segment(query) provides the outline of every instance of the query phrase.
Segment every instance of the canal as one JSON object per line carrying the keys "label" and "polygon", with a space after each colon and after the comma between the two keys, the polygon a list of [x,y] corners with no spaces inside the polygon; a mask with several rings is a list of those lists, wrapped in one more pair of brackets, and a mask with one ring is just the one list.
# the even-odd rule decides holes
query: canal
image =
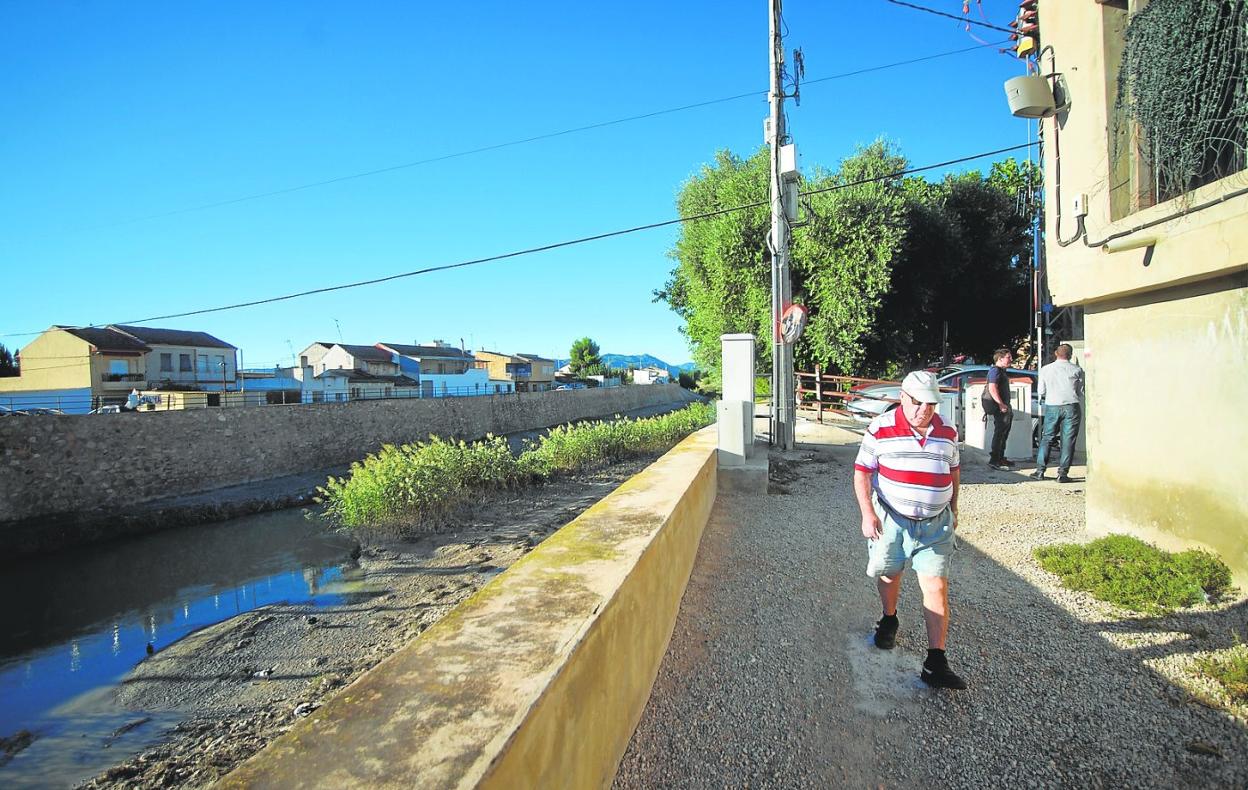
{"label": "canal", "polygon": [[27,558],[0,568],[0,595],[7,604],[0,608],[0,765],[0,787],[69,787],[150,746],[177,719],[168,713],[124,710],[112,698],[117,683],[141,660],[197,630],[258,607],[285,602],[327,606],[343,601],[335,586],[354,564],[350,557],[355,544],[297,508],[163,532],[44,557]]}

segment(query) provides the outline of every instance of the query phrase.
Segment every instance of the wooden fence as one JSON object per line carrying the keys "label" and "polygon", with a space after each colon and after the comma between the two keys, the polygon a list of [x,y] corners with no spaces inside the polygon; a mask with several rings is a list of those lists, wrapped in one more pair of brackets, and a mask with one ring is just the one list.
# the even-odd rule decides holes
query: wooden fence
{"label": "wooden fence", "polygon": [[[851,414],[845,408],[846,403],[857,396],[855,389],[878,384],[901,386],[899,381],[873,379],[856,377],[830,375],[822,372],[821,366],[816,365],[814,372],[796,372],[797,384],[797,406],[799,410],[815,411],[819,422],[824,422],[825,413],[843,418],[851,418]],[[877,398],[881,400],[894,400],[887,398]]]}

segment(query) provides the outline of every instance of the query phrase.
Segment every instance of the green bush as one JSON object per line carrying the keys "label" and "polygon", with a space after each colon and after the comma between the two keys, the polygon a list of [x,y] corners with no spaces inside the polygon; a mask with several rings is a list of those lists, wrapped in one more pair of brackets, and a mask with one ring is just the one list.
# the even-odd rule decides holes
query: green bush
{"label": "green bush", "polygon": [[540,439],[530,442],[518,457],[512,455],[504,438],[490,436],[476,443],[450,442],[432,436],[429,441],[400,446],[386,445],[379,452],[353,464],[347,477],[330,479],[319,491],[326,517],[342,526],[402,530],[444,519],[451,511],[475,498],[480,491],[500,490],[667,450],[689,434],[715,421],[715,406],[709,403],[697,403],[675,412],[648,418],[588,422],[556,427]]}
{"label": "green bush", "polygon": [[1035,556],[1044,569],[1060,577],[1065,587],[1090,593],[1097,598],[1141,613],[1159,613],[1175,608],[1190,606],[1209,598],[1213,600],[1231,589],[1230,569],[1217,557],[1207,552],[1192,550],[1176,554],[1164,551],[1136,538],[1124,535],[1110,535],[1087,544],[1061,544],[1035,549]]}

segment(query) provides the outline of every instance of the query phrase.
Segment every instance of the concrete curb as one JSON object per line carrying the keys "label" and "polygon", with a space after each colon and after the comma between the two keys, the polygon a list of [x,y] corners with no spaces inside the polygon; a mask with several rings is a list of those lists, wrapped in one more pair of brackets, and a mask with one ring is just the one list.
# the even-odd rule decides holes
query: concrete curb
{"label": "concrete curb", "polygon": [[693,435],[552,536],[424,634],[366,674],[306,720],[217,783],[216,787],[600,787],[609,785],[647,701],[670,637],[701,537],[716,496],[716,431],[714,425]]}

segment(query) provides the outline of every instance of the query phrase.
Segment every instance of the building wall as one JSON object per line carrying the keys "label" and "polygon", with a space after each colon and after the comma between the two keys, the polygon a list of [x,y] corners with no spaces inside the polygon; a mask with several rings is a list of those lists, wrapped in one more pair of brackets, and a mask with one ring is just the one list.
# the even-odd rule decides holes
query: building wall
{"label": "building wall", "polygon": [[[341,347],[334,346],[318,361],[313,364],[314,372],[318,375],[326,370],[340,369],[351,370],[357,367],[355,358]],[[313,362],[310,357],[309,362]]]}
{"label": "building wall", "polygon": [[[152,382],[167,380],[177,383],[211,385],[219,389],[222,383],[223,375],[216,358],[220,356],[225,363],[224,378],[228,386],[233,386],[237,375],[236,350],[226,348],[207,348],[187,346],[157,345],[150,345],[152,350],[146,355],[147,379]],[[180,371],[180,355],[186,355],[190,358],[191,371]],[[161,370],[161,354],[169,354],[172,371]],[[201,366],[200,358],[208,358],[206,369]]]}
{"label": "building wall", "polygon": [[[491,394],[494,389],[489,379],[487,371],[483,369],[473,369],[457,375],[444,375],[424,373],[421,378],[422,386],[431,389],[434,397],[441,397],[445,395],[462,395]],[[511,389],[510,382],[507,389]]]}
{"label": "building wall", "polygon": [[1094,364],[1088,367],[1088,398],[1093,404],[1088,424],[1089,468],[1087,511],[1089,528],[1097,533],[1131,532],[1174,549],[1195,545],[1212,549],[1231,565],[1241,583],[1248,579],[1248,486],[1243,485],[1248,464],[1248,421],[1243,417],[1248,379],[1248,290],[1240,277],[1180,287],[1146,298],[1136,297],[1094,305],[1085,316],[1085,331]]}
{"label": "building wall", "polygon": [[656,405],[686,401],[693,397],[677,386],[583,390],[556,398],[544,393],[522,393],[499,397],[418,399],[270,407],[143,412],[130,414],[0,419],[0,466],[0,555],[39,550],[110,537],[127,528],[116,515],[139,503],[233,485],[316,471],[358,460],[384,445],[426,440],[430,434],[464,440],[529,430]]}
{"label": "building wall", "polygon": [[15,392],[27,390],[43,391],[90,388],[92,384],[89,344],[63,330],[49,329],[20,349],[21,363],[21,375],[17,377],[0,377],[0,392]]}
{"label": "building wall", "polygon": [[[1044,122],[1046,252],[1050,290],[1057,305],[1083,305],[1087,376],[1088,528],[1095,533],[1129,532],[1174,548],[1201,546],[1215,550],[1231,565],[1240,583],[1248,582],[1248,489],[1242,483],[1248,464],[1248,427],[1242,415],[1248,356],[1248,195],[1229,196],[1248,186],[1248,173],[1242,172],[1193,190],[1190,194],[1146,208],[1119,187],[1138,164],[1112,158],[1113,106],[1126,12],[1097,3],[1040,3],[1042,45],[1053,46],[1054,61],[1045,56],[1043,71],[1063,74],[1072,107]],[[1158,220],[1128,237],[1152,241],[1151,246],[1110,253],[1099,241]],[[1077,196],[1087,196],[1086,236],[1063,245],[1078,234],[1072,204]]]}

